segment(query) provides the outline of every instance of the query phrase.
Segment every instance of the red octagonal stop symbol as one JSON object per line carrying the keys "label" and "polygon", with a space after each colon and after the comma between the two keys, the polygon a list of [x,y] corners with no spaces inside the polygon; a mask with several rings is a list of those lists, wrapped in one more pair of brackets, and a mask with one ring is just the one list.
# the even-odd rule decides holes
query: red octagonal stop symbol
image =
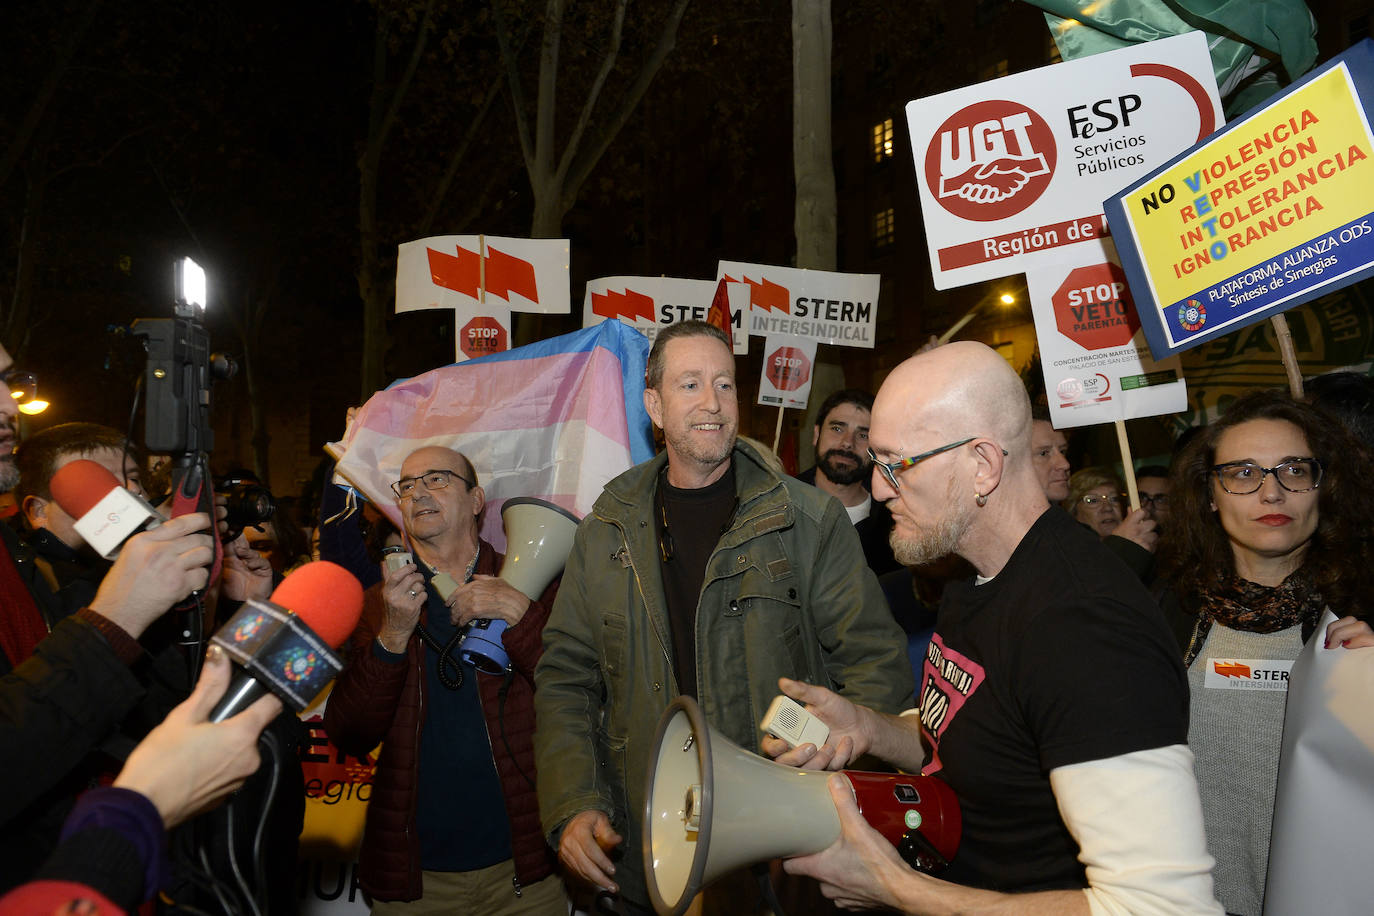
{"label": "red octagonal stop symbol", "polygon": [[798,388],[807,382],[810,372],[810,361],[802,350],[790,346],[780,348],[767,358],[766,375],[770,382],[780,391],[790,391]]}
{"label": "red octagonal stop symbol", "polygon": [[1122,269],[1116,264],[1102,263],[1072,270],[1052,298],[1056,324],[1060,332],[1088,350],[1099,350],[1128,344],[1141,325]]}
{"label": "red octagonal stop symbol", "polygon": [[508,349],[506,331],[495,318],[488,316],[477,316],[464,325],[460,332],[459,339],[460,349],[470,358],[474,358]]}

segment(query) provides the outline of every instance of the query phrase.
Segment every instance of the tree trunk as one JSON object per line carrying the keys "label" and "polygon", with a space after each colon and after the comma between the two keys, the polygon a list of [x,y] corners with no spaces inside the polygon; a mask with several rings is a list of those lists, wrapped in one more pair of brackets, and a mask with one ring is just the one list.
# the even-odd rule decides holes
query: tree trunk
{"label": "tree trunk", "polygon": [[830,0],[793,0],[793,68],[795,212],[795,230],[797,245],[796,267],[834,271],[837,261],[837,204],[832,153],[831,120],[831,56],[832,34]]}

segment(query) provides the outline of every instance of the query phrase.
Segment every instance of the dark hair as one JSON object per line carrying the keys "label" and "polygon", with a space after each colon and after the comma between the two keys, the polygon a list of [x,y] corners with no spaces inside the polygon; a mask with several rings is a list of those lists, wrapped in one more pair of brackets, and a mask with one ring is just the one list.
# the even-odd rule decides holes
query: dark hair
{"label": "dark hair", "polygon": [[1264,419],[1289,422],[1302,431],[1314,456],[1322,462],[1323,476],[1318,491],[1318,523],[1302,564],[1328,606],[1341,616],[1352,612],[1370,574],[1369,544],[1361,531],[1369,524],[1370,499],[1366,488],[1357,483],[1354,473],[1359,456],[1354,440],[1333,417],[1280,391],[1265,390],[1248,393],[1234,401],[1220,418],[1194,437],[1176,458],[1170,478],[1171,536],[1160,545],[1160,577],[1182,595],[1215,590],[1235,571],[1234,555],[1229,539],[1212,505],[1211,481],[1217,442],[1224,432],[1249,421]]}
{"label": "dark hair", "polygon": [[716,338],[733,356],[733,343],[729,335],[719,328],[704,321],[693,319],[670,325],[657,333],[647,361],[645,377],[647,388],[657,389],[661,383],[664,370],[664,352],[668,343],[676,339],[703,336]]}
{"label": "dark hair", "polygon": [[1327,411],[1341,423],[1367,450],[1374,451],[1374,379],[1354,372],[1344,371],[1319,375],[1306,382],[1306,397],[1309,403]]}
{"label": "dark hair", "polygon": [[852,404],[871,413],[875,396],[861,389],[851,388],[838,390],[828,395],[818,408],[815,419],[815,426],[819,427],[824,424],[829,415],[835,408],[844,404]]}
{"label": "dark hair", "polygon": [[1135,470],[1135,477],[1138,479],[1144,477],[1156,477],[1169,479],[1169,469],[1162,465],[1146,465]]}
{"label": "dark hair", "polygon": [[276,509],[270,522],[274,531],[283,569],[289,569],[302,560],[311,560],[311,536],[300,523],[298,516],[298,501],[296,497],[287,496],[276,499]]}
{"label": "dark hair", "polygon": [[[15,462],[20,474],[20,481],[15,491],[16,501],[20,506],[28,496],[36,496],[46,500],[51,500],[50,482],[61,459],[70,455],[88,455],[105,448],[123,452],[126,446],[126,437],[119,430],[99,424],[84,422],[71,422],[47,428],[25,439],[16,451]],[[142,469],[141,455],[130,446],[130,453]]]}

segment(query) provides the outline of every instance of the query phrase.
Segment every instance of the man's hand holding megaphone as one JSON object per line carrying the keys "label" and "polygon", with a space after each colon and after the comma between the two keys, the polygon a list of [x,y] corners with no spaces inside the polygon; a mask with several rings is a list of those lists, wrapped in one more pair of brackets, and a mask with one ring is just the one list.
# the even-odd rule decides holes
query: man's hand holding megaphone
{"label": "man's hand holding megaphone", "polygon": [[807,743],[794,748],[778,738],[765,734],[761,744],[763,751],[779,763],[790,766],[837,771],[850,766],[862,755],[871,754],[906,772],[918,772],[924,760],[918,717],[885,715],[854,703],[826,688],[780,677],[779,686],[782,693],[805,706],[807,711],[830,728],[829,736],[821,748]]}
{"label": "man's hand holding megaphone", "polygon": [[[925,886],[920,881],[943,887],[951,886],[910,867],[892,844],[861,815],[850,783],[840,776],[830,776],[827,785],[841,824],[841,836],[822,852],[785,859],[782,866],[787,873],[808,876],[818,881],[823,895],[848,910],[888,907],[904,912],[922,912],[921,907],[898,893]],[[869,753],[907,772],[919,772],[924,759],[918,716],[887,716],[854,703],[825,688],[783,678],[778,683],[782,693],[805,705],[806,710],[831,729],[822,748],[807,743],[791,749],[786,742],[767,734],[763,739],[762,749],[780,763],[793,766],[836,771],[849,767],[861,756]]]}
{"label": "man's hand holding megaphone", "polygon": [[474,575],[470,581],[460,584],[447,601],[453,625],[461,627],[476,619],[501,619],[511,626],[518,624],[530,607],[530,599],[502,579],[495,576],[485,575]]}
{"label": "man's hand holding megaphone", "polygon": [[895,891],[903,884],[888,879],[893,875],[901,875],[908,880],[945,883],[911,868],[901,857],[894,846],[869,824],[859,811],[850,785],[842,776],[828,776],[827,786],[838,813],[842,831],[839,839],[821,852],[782,860],[782,867],[788,874],[809,876],[817,881],[823,895],[845,909],[872,909],[886,907],[902,913],[926,912]]}

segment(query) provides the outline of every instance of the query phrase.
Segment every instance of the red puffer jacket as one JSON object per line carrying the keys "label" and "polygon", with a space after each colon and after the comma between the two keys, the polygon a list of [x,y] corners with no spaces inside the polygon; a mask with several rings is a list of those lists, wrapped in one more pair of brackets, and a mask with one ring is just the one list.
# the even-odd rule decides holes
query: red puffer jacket
{"label": "red puffer jacket", "polygon": [[[385,614],[380,583],[367,590],[362,620],[350,640],[351,656],[336,681],[324,714],[324,728],[335,746],[359,757],[383,742],[367,814],[360,857],[359,884],[373,899],[409,901],[422,897],[420,855],[415,816],[421,726],[425,715],[423,659],[426,650],[418,635],[411,635],[404,665],[380,660],[372,649]],[[556,860],[543,837],[535,791],[521,772],[536,780],[532,740],[534,728],[533,671],[542,651],[541,633],[558,587],[555,581],[517,624],[505,630],[504,641],[514,672],[500,713],[514,760],[499,737],[503,724],[497,717],[503,678],[479,675],[480,695],[510,824],[515,873],[523,886],[551,875]],[[503,557],[483,540],[475,573],[496,575]]]}

